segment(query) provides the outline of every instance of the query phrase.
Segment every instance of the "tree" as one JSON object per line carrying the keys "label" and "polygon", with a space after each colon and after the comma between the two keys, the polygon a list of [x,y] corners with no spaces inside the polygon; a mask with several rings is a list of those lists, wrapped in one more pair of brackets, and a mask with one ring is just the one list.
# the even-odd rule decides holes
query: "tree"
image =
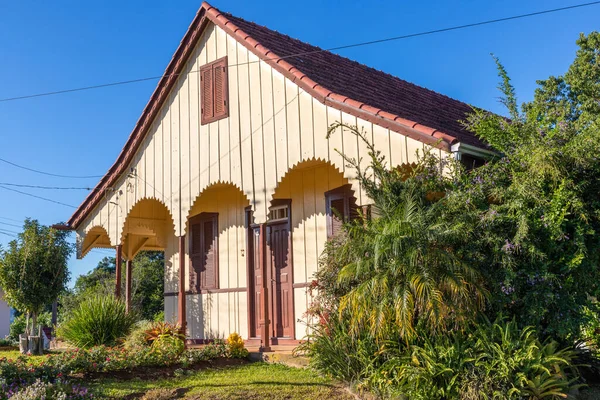
{"label": "tree", "polygon": [[[418,325],[432,332],[458,327],[466,320],[472,320],[484,305],[486,293],[480,273],[469,264],[464,262],[455,251],[455,244],[464,240],[464,227],[444,220],[437,194],[453,182],[440,173],[440,160],[429,153],[423,155],[411,173],[400,169],[387,170],[384,159],[365,135],[354,126],[343,125],[346,131],[356,134],[368,147],[371,162],[367,170],[361,170],[359,161],[345,158],[349,165],[357,170],[358,179],[372,201],[373,218],[364,217],[346,225],[346,234],[329,243],[326,249],[324,267],[317,277],[325,287],[335,287],[334,307],[341,315],[346,312],[352,332],[358,336],[362,330],[367,330],[380,341],[398,336],[407,341],[416,338]],[[329,130],[337,129],[343,124],[333,124]],[[447,164],[448,169],[454,169],[454,164]],[[333,277],[324,278],[333,270]]]}
{"label": "tree", "polygon": [[577,42],[579,47],[576,57],[566,74],[540,81],[533,100],[519,107],[506,70],[497,59],[504,104],[508,109],[511,120],[477,109],[467,122],[467,126],[500,153],[498,157],[479,169],[464,174],[458,184],[448,192],[444,202],[448,220],[469,225],[471,241],[462,248],[465,259],[483,273],[492,295],[489,314],[501,313],[515,317],[522,326],[532,325],[545,335],[569,341],[578,338],[590,315],[600,315],[597,299],[600,294],[600,80],[600,33],[594,32],[586,36],[582,35]]}
{"label": "tree", "polygon": [[26,219],[23,226],[23,232],[19,234],[17,239],[10,242],[7,249],[0,253],[0,284],[4,292],[5,299],[10,306],[22,312],[32,315],[31,333],[35,330],[37,323],[37,316],[48,305],[52,303],[65,288],[69,278],[67,261],[74,250],[73,245],[67,241],[69,233],[65,231],[61,231],[42,225],[36,220]]}
{"label": "tree", "polygon": [[[164,256],[162,252],[142,251],[134,258],[132,268],[132,310],[142,318],[150,320],[154,319],[164,309]],[[105,257],[98,264],[96,268],[84,275],[80,275],[75,282],[73,290],[66,292],[61,298],[60,304],[62,317],[72,311],[84,300],[96,295],[105,296],[114,295],[116,266],[114,257]],[[125,270],[123,272],[121,293],[125,293]]]}

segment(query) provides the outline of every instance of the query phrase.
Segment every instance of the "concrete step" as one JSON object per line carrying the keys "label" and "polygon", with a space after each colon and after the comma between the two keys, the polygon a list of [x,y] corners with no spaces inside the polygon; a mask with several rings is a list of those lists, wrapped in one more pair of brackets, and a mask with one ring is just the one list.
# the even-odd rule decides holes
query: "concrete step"
{"label": "concrete step", "polygon": [[249,359],[253,361],[262,361],[272,363],[277,363],[296,368],[304,368],[308,366],[309,360],[307,357],[294,355],[292,351],[293,349],[287,350],[277,350],[270,352],[250,351],[249,355]]}

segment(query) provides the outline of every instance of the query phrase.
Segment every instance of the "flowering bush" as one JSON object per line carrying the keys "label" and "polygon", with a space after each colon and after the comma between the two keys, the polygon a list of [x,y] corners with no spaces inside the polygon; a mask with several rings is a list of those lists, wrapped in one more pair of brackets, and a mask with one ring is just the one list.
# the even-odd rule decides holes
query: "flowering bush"
{"label": "flowering bush", "polygon": [[[5,393],[7,399],[16,400],[37,400],[41,399],[50,400],[84,400],[91,399],[94,397],[89,393],[87,388],[77,385],[73,385],[61,383],[45,383],[38,379],[32,384],[22,388],[22,389],[15,393]],[[0,398],[4,399],[4,395],[0,394]]]}
{"label": "flowering bush", "polygon": [[239,358],[246,358],[248,355],[248,350],[245,348],[244,341],[238,333],[235,332],[230,334],[227,340],[228,350],[230,357]]}
{"label": "flowering bush", "polygon": [[[217,358],[230,357],[244,358],[248,352],[243,346],[243,340],[236,334],[232,334],[227,344],[222,340],[216,340],[212,343],[197,349],[185,350],[183,340],[176,336],[168,335],[160,336],[154,340],[152,345],[132,348],[99,346],[47,355],[45,361],[32,365],[27,363],[27,358],[23,356],[15,360],[0,357],[0,400],[5,400],[14,395],[22,392],[25,399],[40,398],[30,393],[43,393],[42,390],[47,390],[46,399],[87,399],[87,392],[82,388],[67,385],[66,380],[73,374],[89,374],[133,370],[140,367],[156,367],[180,364],[182,368],[201,362]],[[35,384],[36,390],[23,391],[27,387]]]}

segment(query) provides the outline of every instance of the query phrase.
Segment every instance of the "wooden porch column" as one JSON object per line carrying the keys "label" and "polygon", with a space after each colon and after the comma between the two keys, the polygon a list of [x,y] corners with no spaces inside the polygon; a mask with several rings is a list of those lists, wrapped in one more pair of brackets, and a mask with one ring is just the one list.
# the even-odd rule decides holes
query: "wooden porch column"
{"label": "wooden porch column", "polygon": [[271,351],[271,335],[269,327],[270,323],[269,296],[269,275],[267,269],[267,254],[266,247],[267,225],[268,224],[264,223],[259,226],[259,255],[261,275],[262,279],[261,288],[262,293],[260,306],[262,311],[263,319],[261,322],[261,327],[260,331],[261,337],[261,351],[266,352]]}
{"label": "wooden porch column", "polygon": [[185,281],[186,272],[185,257],[185,235],[179,236],[179,281],[178,304],[178,322],[184,334],[186,333],[187,324],[186,317],[186,304]]}
{"label": "wooden porch column", "polygon": [[131,294],[132,286],[132,260],[128,259],[126,262],[126,286],[125,291],[126,311],[129,313],[131,310],[131,304],[132,292]]}
{"label": "wooden porch column", "polygon": [[116,246],[116,270],[115,293],[115,297],[120,299],[121,295],[121,289],[122,257],[122,244],[121,246],[120,244]]}

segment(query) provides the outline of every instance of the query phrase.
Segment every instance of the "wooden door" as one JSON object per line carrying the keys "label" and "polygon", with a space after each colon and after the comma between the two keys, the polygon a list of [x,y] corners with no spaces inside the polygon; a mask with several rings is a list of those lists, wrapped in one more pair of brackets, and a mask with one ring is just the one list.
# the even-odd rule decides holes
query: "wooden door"
{"label": "wooden door", "polygon": [[263,311],[261,306],[262,288],[262,277],[260,265],[260,256],[258,251],[260,243],[260,226],[252,226],[248,228],[248,243],[250,262],[250,273],[248,287],[249,287],[251,300],[249,305],[250,307],[250,313],[249,326],[250,337],[260,338],[260,326],[263,315],[262,316]]}
{"label": "wooden door", "polygon": [[269,224],[268,229],[268,254],[269,268],[271,276],[272,332],[272,336],[278,338],[293,338],[294,334],[293,325],[294,321],[293,310],[293,281],[292,266],[290,250],[290,238],[289,221],[285,220]]}

